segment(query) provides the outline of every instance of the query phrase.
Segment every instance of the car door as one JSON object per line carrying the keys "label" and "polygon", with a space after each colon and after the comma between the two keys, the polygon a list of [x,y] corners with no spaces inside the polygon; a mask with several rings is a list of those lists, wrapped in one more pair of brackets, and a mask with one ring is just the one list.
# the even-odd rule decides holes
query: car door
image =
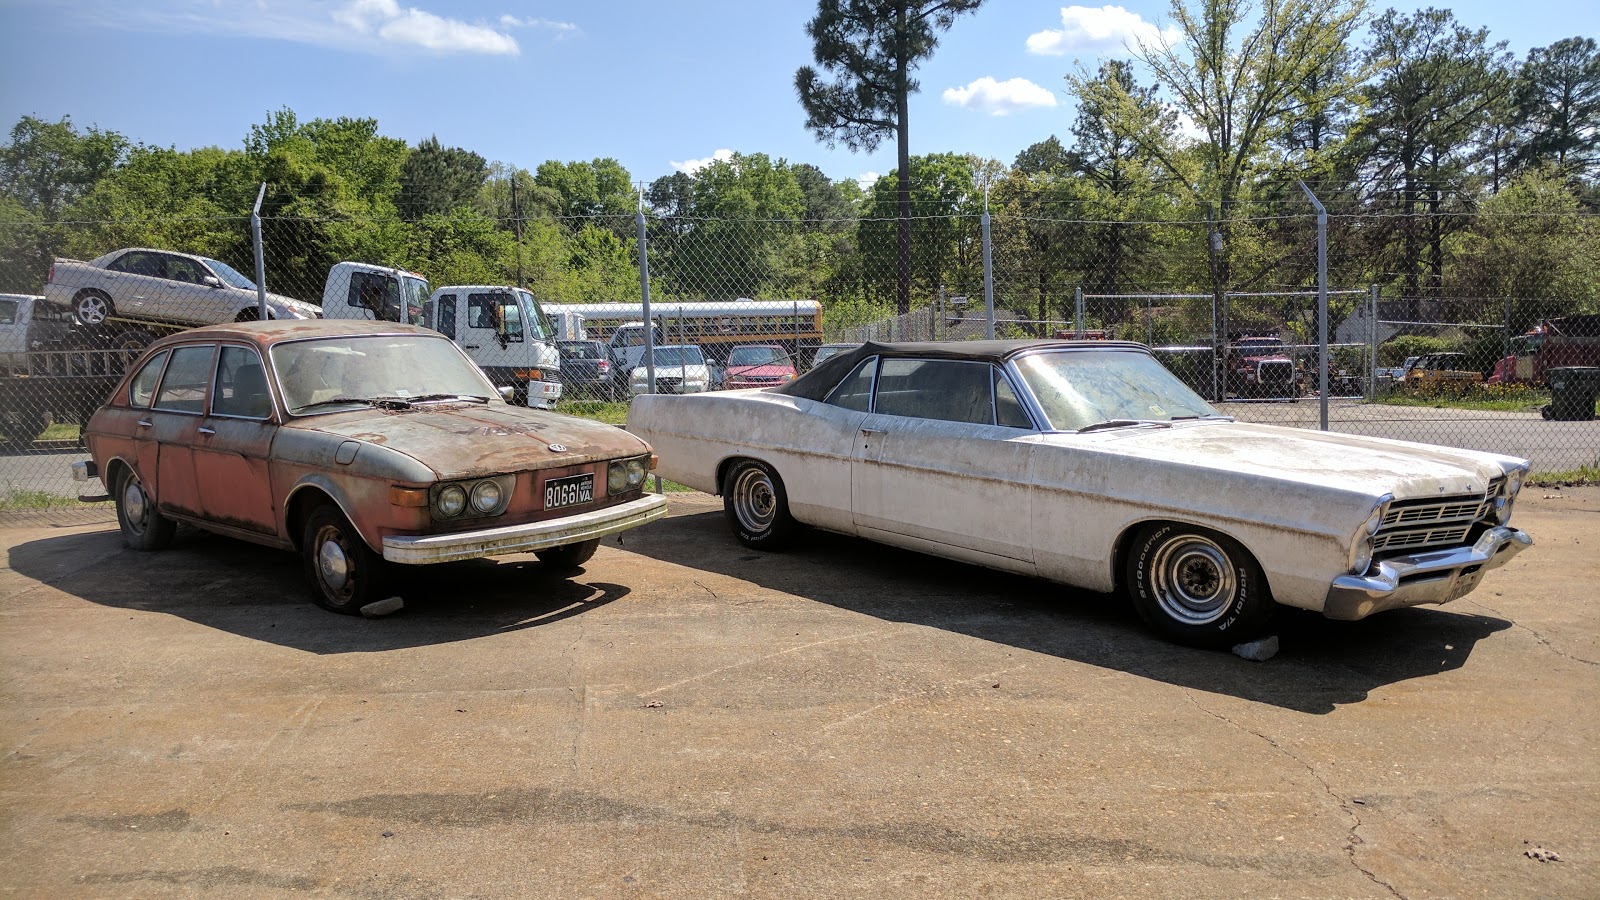
{"label": "car door", "polygon": [[162,296],[167,286],[163,253],[146,250],[130,250],[108,264],[107,270],[118,273],[117,278],[108,280],[108,287],[112,293],[111,300],[116,314],[124,316],[157,316],[162,306]]}
{"label": "car door", "polygon": [[[194,259],[174,254],[164,254],[163,260],[167,279],[170,283],[168,295],[171,299],[171,308],[165,317],[197,322],[212,323],[232,321],[237,314],[240,304],[237,296],[223,285],[210,269]],[[207,278],[217,280],[215,285],[207,283]]]}
{"label": "car door", "polygon": [[873,395],[873,411],[862,423],[852,466],[852,518],[860,534],[931,551],[953,548],[981,554],[980,561],[1028,572],[1033,559],[1027,475],[1032,443],[1021,439],[1037,432],[1007,414],[1010,425],[996,424],[996,394],[1011,395],[1007,410],[1015,407],[1014,391],[998,368],[984,361],[890,357],[881,360]]}
{"label": "car door", "polygon": [[225,344],[220,347],[211,388],[209,413],[199,425],[192,451],[197,487],[205,517],[215,522],[255,532],[275,534],[277,519],[268,463],[272,441],[279,427],[273,397],[259,351],[252,346]]}
{"label": "car door", "polygon": [[138,420],[136,427],[147,433],[155,445],[156,501],[160,510],[196,518],[204,517],[194,459],[194,449],[205,414],[216,348],[214,343],[184,345],[174,348],[147,416]]}

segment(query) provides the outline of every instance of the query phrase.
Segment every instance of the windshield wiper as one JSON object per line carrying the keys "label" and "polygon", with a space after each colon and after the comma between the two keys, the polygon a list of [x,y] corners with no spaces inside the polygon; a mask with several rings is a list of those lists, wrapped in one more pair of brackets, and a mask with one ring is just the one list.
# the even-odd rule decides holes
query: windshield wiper
{"label": "windshield wiper", "polygon": [[1170,417],[1171,421],[1193,420],[1212,419],[1232,419],[1233,417],[1220,414],[1214,414],[1192,415],[1179,415]]}
{"label": "windshield wiper", "polygon": [[297,413],[323,406],[357,404],[386,409],[402,409],[409,408],[410,403],[404,399],[386,397],[376,398],[338,397],[303,405],[290,409],[290,413]]}
{"label": "windshield wiper", "polygon": [[410,403],[448,400],[469,401],[487,404],[491,398],[479,395],[469,395],[446,393],[437,393],[410,397],[406,398]]}
{"label": "windshield wiper", "polygon": [[1077,433],[1084,433],[1113,428],[1143,426],[1167,428],[1171,427],[1170,422],[1162,421],[1130,419],[1111,419],[1077,429]]}

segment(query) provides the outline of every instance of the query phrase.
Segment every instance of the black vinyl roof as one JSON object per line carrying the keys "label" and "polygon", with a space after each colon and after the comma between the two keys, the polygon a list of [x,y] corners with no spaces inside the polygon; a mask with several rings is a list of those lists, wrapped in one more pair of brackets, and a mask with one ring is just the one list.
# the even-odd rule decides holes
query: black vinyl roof
{"label": "black vinyl roof", "polygon": [[826,359],[804,375],[772,390],[776,392],[820,401],[863,360],[875,356],[890,358],[907,357],[1001,363],[1021,353],[1043,349],[1107,349],[1148,351],[1144,345],[1128,341],[1034,339],[1030,340],[983,340],[979,341],[866,343]]}

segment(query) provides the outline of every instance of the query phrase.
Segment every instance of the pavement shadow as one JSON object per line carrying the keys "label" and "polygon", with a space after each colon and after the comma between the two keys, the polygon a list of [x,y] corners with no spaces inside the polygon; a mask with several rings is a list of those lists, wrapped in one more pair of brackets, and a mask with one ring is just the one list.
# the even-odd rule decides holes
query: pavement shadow
{"label": "pavement shadow", "polygon": [[1274,624],[1283,649],[1267,663],[1249,662],[1226,652],[1196,650],[1171,644],[1151,634],[1123,599],[892,548],[860,539],[810,530],[786,553],[761,553],[744,548],[731,536],[720,511],[676,516],[628,535],[627,549],[653,558],[740,578],[761,586],[887,620],[923,625],[1208,692],[1224,694],[1307,713],[1326,714],[1342,704],[1362,702],[1374,688],[1462,667],[1478,641],[1513,624],[1503,619],[1434,608],[1396,610],[1358,622],[1335,622],[1309,612],[1284,609]]}
{"label": "pavement shadow", "polygon": [[531,558],[517,557],[405,568],[396,589],[406,602],[401,613],[375,620],[330,613],[312,604],[298,555],[181,527],[172,547],[157,554],[125,550],[116,529],[43,538],[15,546],[9,550],[9,566],[18,573],[75,596],[109,607],[164,613],[244,637],[318,654],[373,652],[457,642],[562,621],[629,595],[629,587],[584,579],[582,572],[558,572]]}

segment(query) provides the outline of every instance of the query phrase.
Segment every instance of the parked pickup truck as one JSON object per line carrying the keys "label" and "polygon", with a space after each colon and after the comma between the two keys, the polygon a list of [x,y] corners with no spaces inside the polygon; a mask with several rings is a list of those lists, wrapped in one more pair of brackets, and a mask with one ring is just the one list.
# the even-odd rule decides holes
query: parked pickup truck
{"label": "parked pickup truck", "polygon": [[40,296],[0,294],[0,432],[10,444],[28,445],[54,422],[75,421],[82,423],[104,401],[119,380],[130,357],[126,352],[97,348],[95,338],[74,325],[72,313]]}
{"label": "parked pickup truck", "polygon": [[[87,326],[100,326],[114,319],[146,320],[166,324],[191,326],[253,320],[259,317],[258,289],[252,281],[223,262],[201,256],[147,248],[120,249],[86,262],[58,257],[52,265],[43,294],[50,301],[70,308],[79,322]],[[318,306],[269,292],[267,296],[268,318],[310,319],[322,316]]]}

